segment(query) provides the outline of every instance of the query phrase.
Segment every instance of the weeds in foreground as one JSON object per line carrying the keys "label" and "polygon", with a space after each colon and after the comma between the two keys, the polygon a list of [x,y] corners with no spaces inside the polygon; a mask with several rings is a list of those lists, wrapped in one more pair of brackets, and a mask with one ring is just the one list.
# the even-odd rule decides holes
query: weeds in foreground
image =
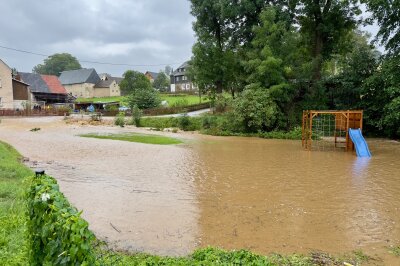
{"label": "weeds in foreground", "polygon": [[394,255],[398,257],[400,257],[400,246],[392,246],[390,247],[389,248],[389,252]]}

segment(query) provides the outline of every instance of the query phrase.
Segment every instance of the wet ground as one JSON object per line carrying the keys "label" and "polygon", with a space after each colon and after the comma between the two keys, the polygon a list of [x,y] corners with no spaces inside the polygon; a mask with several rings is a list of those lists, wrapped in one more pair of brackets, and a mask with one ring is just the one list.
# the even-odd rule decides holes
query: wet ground
{"label": "wet ground", "polygon": [[[83,210],[83,217],[89,221],[91,228],[97,236],[108,241],[111,245],[121,249],[168,255],[180,255],[190,253],[195,247],[211,245],[231,249],[245,248],[264,254],[272,252],[287,253],[299,252],[304,253],[317,250],[338,254],[360,249],[369,255],[382,258],[386,261],[400,263],[388,254],[386,247],[400,244],[400,143],[386,140],[367,140],[373,156],[370,160],[358,159],[352,152],[304,151],[299,141],[271,140],[253,138],[215,137],[186,133],[160,133],[184,139],[186,144],[162,146],[107,140],[80,138],[77,134],[90,133],[150,132],[142,129],[101,126],[89,126],[67,125],[58,118],[26,118],[22,119],[3,119],[0,125],[0,139],[10,143],[26,157],[30,159],[30,164],[43,168],[58,180],[62,191],[76,207]],[[41,131],[29,132],[33,127],[40,127]]]}

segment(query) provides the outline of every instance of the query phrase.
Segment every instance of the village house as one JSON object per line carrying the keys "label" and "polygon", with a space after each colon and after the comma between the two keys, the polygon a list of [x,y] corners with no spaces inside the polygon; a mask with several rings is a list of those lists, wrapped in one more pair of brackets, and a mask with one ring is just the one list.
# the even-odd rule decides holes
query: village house
{"label": "village house", "polygon": [[101,76],[101,80],[94,86],[94,97],[104,97],[117,96],[121,96],[119,85],[123,78],[109,76]]}
{"label": "village house", "polygon": [[149,80],[152,84],[156,78],[160,74],[155,72],[146,71],[145,75]]}
{"label": "village house", "polygon": [[100,82],[101,80],[95,69],[91,68],[92,69],[82,69],[66,71],[61,72],[59,79],[61,83],[65,88],[67,92],[72,94],[75,97],[90,98],[95,97],[94,86]]}
{"label": "village house", "polygon": [[0,109],[16,109],[23,108],[24,104],[23,103],[31,100],[31,95],[29,91],[28,84],[22,81],[13,78],[11,68],[5,63],[0,59]]}
{"label": "village house", "polygon": [[170,88],[171,92],[192,91],[196,90],[197,89],[194,85],[190,79],[187,74],[188,62],[185,62],[174,71],[170,76],[171,84]]}
{"label": "village house", "polygon": [[44,75],[33,73],[29,73],[19,72],[15,78],[29,84],[30,93],[32,94],[32,101],[41,104],[67,103],[71,101],[71,96],[67,92],[58,79],[57,76],[51,75]]}

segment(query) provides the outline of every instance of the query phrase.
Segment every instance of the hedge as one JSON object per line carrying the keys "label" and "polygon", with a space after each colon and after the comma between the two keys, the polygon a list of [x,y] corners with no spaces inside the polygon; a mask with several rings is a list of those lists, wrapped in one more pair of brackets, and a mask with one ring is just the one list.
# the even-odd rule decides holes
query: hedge
{"label": "hedge", "polygon": [[30,265],[91,265],[95,263],[96,259],[95,252],[92,244],[95,239],[94,235],[88,228],[88,223],[80,217],[81,213],[68,202],[64,195],[60,192],[59,187],[55,179],[47,175],[41,175],[43,176],[30,178],[30,187],[27,196],[29,217],[28,226],[28,231],[30,235],[31,253],[30,260]]}

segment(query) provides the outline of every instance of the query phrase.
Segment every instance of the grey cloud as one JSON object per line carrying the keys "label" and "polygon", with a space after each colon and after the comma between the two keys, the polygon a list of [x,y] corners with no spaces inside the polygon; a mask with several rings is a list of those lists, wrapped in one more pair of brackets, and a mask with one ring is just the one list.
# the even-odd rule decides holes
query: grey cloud
{"label": "grey cloud", "polygon": [[[28,0],[0,0],[0,8],[3,14],[0,18],[0,45],[47,54],[52,54],[58,52],[68,52],[81,59],[95,61],[134,64],[180,63],[190,58],[191,54],[191,48],[195,39],[191,26],[193,18],[190,14],[190,1],[182,0],[61,0],[57,1],[51,0],[32,1]],[[23,71],[29,71],[37,64],[42,62],[44,58],[0,49],[0,57],[11,66]],[[94,67],[100,72],[108,72],[115,75],[120,75],[126,70],[133,67],[110,66],[82,63],[83,67]],[[134,68],[143,72],[147,70],[157,71],[164,66]]]}

